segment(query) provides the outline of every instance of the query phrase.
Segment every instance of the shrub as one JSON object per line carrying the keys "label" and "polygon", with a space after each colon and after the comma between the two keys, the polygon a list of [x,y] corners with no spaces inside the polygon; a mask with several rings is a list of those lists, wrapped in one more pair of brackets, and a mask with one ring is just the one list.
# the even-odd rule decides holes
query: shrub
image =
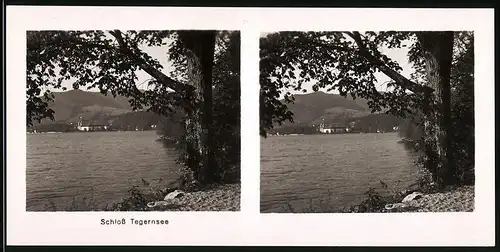
{"label": "shrub", "polygon": [[151,182],[146,181],[145,179],[141,178],[142,186],[135,185],[131,187],[128,191],[129,195],[121,200],[120,202],[111,204],[111,205],[104,208],[105,211],[140,211],[148,209],[147,204],[151,202],[163,200],[164,196],[169,193],[175,190],[177,188],[169,188],[163,189],[155,185]]}
{"label": "shrub", "polygon": [[[340,208],[335,206],[334,202],[332,200],[333,193],[329,190],[328,193],[328,198],[324,200],[313,201],[312,199],[301,209],[296,208],[288,201],[285,202],[282,208],[287,212],[298,213],[296,212],[317,213],[335,212],[350,213],[373,213],[388,212],[384,207],[388,204],[397,203],[402,201],[406,195],[412,191],[420,191],[420,187],[415,188],[402,191],[396,189],[400,181],[396,181],[394,186],[391,187],[380,179],[381,188],[370,188],[364,193],[365,199],[358,204],[356,204],[346,207]],[[417,187],[421,185],[416,182]]]}

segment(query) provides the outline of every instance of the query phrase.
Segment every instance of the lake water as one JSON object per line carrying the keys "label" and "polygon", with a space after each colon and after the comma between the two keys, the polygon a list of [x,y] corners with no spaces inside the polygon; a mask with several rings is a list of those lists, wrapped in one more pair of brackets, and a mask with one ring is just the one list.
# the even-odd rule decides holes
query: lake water
{"label": "lake water", "polygon": [[175,162],[178,156],[175,149],[164,147],[162,143],[155,141],[157,137],[155,131],[141,131],[137,132],[109,132],[34,134],[27,134],[27,147],[26,180],[27,188],[26,197],[27,211],[44,211],[52,201],[58,210],[65,210],[75,198],[75,202],[82,202],[85,196],[87,203],[92,197],[96,206],[102,207],[123,197],[128,195],[128,191],[133,185],[142,185],[141,178],[160,186],[169,184],[177,179],[179,175],[178,166]]}
{"label": "lake water", "polygon": [[415,182],[415,177],[417,170],[414,164],[416,154],[407,150],[403,145],[397,142],[399,138],[397,133],[375,134],[300,135],[296,136],[271,136],[265,139],[261,138],[261,212],[289,212],[291,207],[296,212],[309,212],[311,208],[318,209],[322,206],[329,205],[336,209],[341,209],[360,202],[367,196],[363,195],[371,188],[382,188],[380,180],[388,184],[391,189],[400,190]]}

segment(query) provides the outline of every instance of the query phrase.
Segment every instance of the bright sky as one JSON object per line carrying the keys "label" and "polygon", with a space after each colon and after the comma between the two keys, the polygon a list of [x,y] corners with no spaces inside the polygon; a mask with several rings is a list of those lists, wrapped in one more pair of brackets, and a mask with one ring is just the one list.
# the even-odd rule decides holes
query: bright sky
{"label": "bright sky", "polygon": [[[407,52],[408,54],[408,48],[393,49],[381,48],[381,52],[388,56],[390,58],[398,62],[403,69],[401,73],[404,76],[408,78],[413,71],[412,65],[408,62]],[[167,75],[171,75],[169,73],[172,68],[172,63],[168,59],[167,51],[170,43],[169,41],[168,44],[161,47],[149,47],[145,46],[139,47],[154,58],[159,60],[163,67],[162,72]],[[137,86],[141,89],[147,89],[147,82],[151,77],[147,73],[140,69],[137,73],[138,79]],[[391,80],[384,73],[377,72],[376,75],[378,81],[377,88],[378,90],[383,91],[387,90],[385,83]],[[313,92],[312,87],[314,82],[303,83],[303,87],[309,92]],[[72,84],[74,80],[70,80],[63,82],[63,86],[68,88],[68,90],[72,90]],[[293,93],[303,93],[300,91],[296,91],[292,90],[287,90]],[[270,33],[268,32],[261,33],[261,37],[265,36]],[[98,91],[97,87],[89,90],[92,91]],[[62,91],[51,88],[50,91]],[[328,93],[339,93],[334,90]],[[319,89],[322,91],[326,92],[326,89]],[[86,88],[82,88],[82,90],[86,90]]]}
{"label": "bright sky", "polygon": [[[160,71],[169,76],[172,69],[172,62],[169,62],[167,52],[171,42],[167,40],[167,45],[159,47],[139,46],[139,48],[147,53],[152,57],[156,59],[160,62],[163,67],[164,68]],[[136,72],[138,77],[137,86],[141,89],[147,89],[147,81],[152,77],[141,69]],[[72,89],[72,83],[76,80],[74,79],[63,81],[62,86],[67,88],[68,91]],[[49,90],[58,92],[62,92],[62,89],[49,88]],[[90,91],[98,92],[100,90],[97,88],[88,89]],[[87,91],[86,87],[83,87],[82,90]]]}
{"label": "bright sky", "polygon": [[[380,51],[391,59],[399,63],[399,64],[404,70],[400,73],[407,78],[410,78],[410,75],[414,70],[412,66],[408,61],[408,57],[407,55],[408,51],[408,47],[404,47],[402,48],[394,49],[384,48],[380,48]],[[386,83],[391,80],[391,79],[384,74],[379,72],[378,71],[375,75],[377,79],[378,83],[376,86],[377,90],[382,91],[386,91],[387,89]],[[302,87],[307,90],[307,94],[313,92],[312,87],[315,82],[311,81],[312,82],[303,83]],[[294,94],[303,94],[303,92],[291,89],[289,90],[284,90]],[[262,32],[260,37],[264,37],[271,32]],[[335,89],[327,93],[339,93]],[[327,89],[320,89],[320,91],[327,92]]]}
{"label": "bright sky", "polygon": [[[169,61],[167,53],[169,45],[164,45],[166,46],[158,47],[142,47],[141,49],[147,53],[152,57],[156,59],[160,62],[163,67],[162,72],[168,76],[170,76],[170,72],[172,68],[172,62]],[[152,78],[151,77],[151,76],[142,70],[140,70],[136,73],[139,79],[137,86],[141,89],[146,89],[147,85],[146,81]]]}

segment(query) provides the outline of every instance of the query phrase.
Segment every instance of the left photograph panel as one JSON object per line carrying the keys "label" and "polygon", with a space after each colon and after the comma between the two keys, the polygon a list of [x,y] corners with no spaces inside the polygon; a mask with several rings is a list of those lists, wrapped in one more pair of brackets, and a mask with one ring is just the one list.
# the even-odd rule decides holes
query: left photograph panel
{"label": "left photograph panel", "polygon": [[45,31],[27,31],[26,114],[27,147],[26,158],[26,211],[240,211],[240,31],[178,30],[85,30]]}

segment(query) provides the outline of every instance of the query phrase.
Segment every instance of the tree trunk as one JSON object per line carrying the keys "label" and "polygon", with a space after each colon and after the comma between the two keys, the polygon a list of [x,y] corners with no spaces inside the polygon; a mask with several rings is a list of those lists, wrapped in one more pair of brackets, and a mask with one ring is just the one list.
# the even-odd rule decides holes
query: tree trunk
{"label": "tree trunk", "polygon": [[194,87],[194,97],[192,109],[188,113],[188,118],[186,121],[186,140],[188,147],[188,160],[192,160],[188,163],[189,168],[193,171],[195,179],[202,184],[207,184],[217,180],[217,169],[213,152],[214,144],[212,124],[212,72],[214,56],[215,38],[215,31],[183,31],[179,33],[179,38],[185,47],[187,55],[188,84]]}
{"label": "tree trunk", "polygon": [[434,89],[434,93],[426,93],[427,104],[424,113],[426,117],[425,130],[428,137],[433,146],[426,146],[426,152],[430,159],[427,165],[436,166],[430,168],[439,187],[454,183],[454,171],[455,167],[452,156],[451,121],[450,75],[453,50],[453,32],[418,32],[417,36],[424,52],[426,67],[428,85]]}

